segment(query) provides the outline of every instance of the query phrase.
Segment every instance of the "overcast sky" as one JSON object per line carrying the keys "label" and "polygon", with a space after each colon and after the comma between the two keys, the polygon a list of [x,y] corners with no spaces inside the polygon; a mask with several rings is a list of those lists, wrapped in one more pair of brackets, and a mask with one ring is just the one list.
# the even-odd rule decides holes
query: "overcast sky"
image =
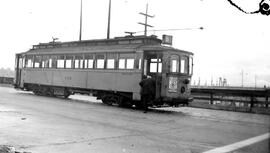
{"label": "overcast sky", "polygon": [[[212,77],[214,82],[220,77],[226,78],[231,85],[241,85],[241,72],[243,69],[244,75],[244,86],[255,86],[255,74],[257,86],[270,85],[270,52],[269,48],[270,24],[270,16],[258,14],[245,14],[234,7],[226,0],[117,0],[112,0],[111,37],[123,36],[125,31],[131,31],[135,32],[144,30],[144,28],[136,22],[144,22],[144,18],[137,13],[145,11],[146,3],[149,3],[149,14],[156,16],[152,19],[149,19],[149,24],[154,26],[153,30],[164,29],[178,29],[195,28],[191,30],[168,31],[158,32],[149,32],[149,34],[154,34],[160,37],[163,34],[173,35],[173,46],[177,48],[194,52],[194,71],[193,82],[201,79],[201,84],[209,83]],[[52,40],[52,37],[57,37],[61,41],[74,41],[79,39],[79,28],[80,0],[8,0],[0,2],[0,17],[1,21],[0,30],[1,50],[0,63],[0,67],[9,68],[14,68],[15,53],[27,51],[33,45],[42,42],[48,42]],[[83,0],[83,31],[82,40],[93,39],[106,38],[108,4],[108,0]],[[260,0],[235,0],[234,2],[246,11],[251,12],[259,9]],[[202,26],[204,30],[195,29]]]}

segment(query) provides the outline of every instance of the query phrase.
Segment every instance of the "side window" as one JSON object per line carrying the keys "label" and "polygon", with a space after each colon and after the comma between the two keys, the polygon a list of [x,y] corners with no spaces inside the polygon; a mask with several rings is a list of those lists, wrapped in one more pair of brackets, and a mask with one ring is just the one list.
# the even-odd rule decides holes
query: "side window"
{"label": "side window", "polygon": [[181,65],[180,73],[183,73],[187,74],[188,72],[188,60],[187,56],[183,56],[182,55],[181,60],[180,66]]}
{"label": "side window", "polygon": [[118,67],[118,69],[134,69],[135,67],[135,54],[119,54]]}
{"label": "side window", "polygon": [[84,62],[85,64],[85,68],[89,68],[90,69],[94,68],[94,55],[92,54],[87,54],[86,53]]}
{"label": "side window", "polygon": [[115,64],[116,54],[107,54],[107,58],[106,67],[108,69],[114,69],[115,68]]}
{"label": "side window", "polygon": [[31,55],[27,55],[26,58],[25,62],[26,68],[33,68],[33,56]]}
{"label": "side window", "polygon": [[80,68],[82,68],[82,70],[85,66],[84,67],[85,63],[84,65],[84,59],[83,54],[80,59]]}
{"label": "side window", "polygon": [[66,64],[65,62],[65,68],[70,68],[68,69],[73,68],[72,64],[73,66],[72,62],[73,64],[73,55],[66,55],[66,61],[65,59]]}
{"label": "side window", "polygon": [[83,56],[79,55],[76,55],[74,61],[74,68],[84,68]]}
{"label": "side window", "polygon": [[41,68],[42,64],[42,56],[36,55],[38,56],[34,56],[34,68]]}
{"label": "side window", "polygon": [[42,68],[49,68],[49,56],[43,56],[42,59]]}
{"label": "side window", "polygon": [[171,56],[170,67],[170,72],[176,73],[179,72],[179,56],[177,55],[173,55]]}
{"label": "side window", "polygon": [[57,68],[64,68],[64,64],[65,58],[63,55],[59,55],[58,57],[57,55]]}
{"label": "side window", "polygon": [[105,55],[103,54],[97,54],[96,57],[96,68],[99,69],[104,69],[105,63]]}
{"label": "side window", "polygon": [[56,68],[57,66],[57,56],[53,55],[55,56],[50,56],[49,61],[49,68]]}
{"label": "side window", "polygon": [[126,63],[125,59],[119,59],[119,60],[118,68],[121,69],[125,69],[125,64],[126,66],[125,61]]}
{"label": "side window", "polygon": [[136,60],[132,59],[127,59],[127,64],[126,68],[129,69],[134,69],[134,61]]}

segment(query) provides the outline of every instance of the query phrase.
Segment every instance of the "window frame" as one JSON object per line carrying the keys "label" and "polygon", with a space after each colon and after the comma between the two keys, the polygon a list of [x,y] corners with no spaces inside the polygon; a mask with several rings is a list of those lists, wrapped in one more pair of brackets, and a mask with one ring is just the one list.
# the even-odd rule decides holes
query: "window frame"
{"label": "window frame", "polygon": [[[106,58],[106,63],[105,61],[106,67],[106,69],[116,69],[117,63],[116,65],[117,58],[117,54],[113,53],[107,53]],[[109,60],[113,60],[112,64],[113,62],[113,64],[112,68],[109,64]]]}
{"label": "window frame", "polygon": [[[118,56],[118,61],[117,59],[118,66],[117,64],[117,69],[122,70],[132,70],[136,69],[136,53],[119,53]],[[134,61],[132,63],[132,69],[131,66],[130,68],[128,64],[130,60]],[[120,64],[120,63],[120,61],[124,61],[122,62],[121,63],[123,63],[124,64]]]}
{"label": "window frame", "polygon": [[65,67],[65,55],[59,55],[61,54],[57,55],[56,64],[56,68],[59,69],[64,69]]}
{"label": "window frame", "polygon": [[[99,53],[95,55],[95,69],[96,69],[100,70],[105,69],[106,63],[105,64],[106,58],[106,54],[105,53],[101,54],[103,53]],[[102,67],[99,67],[99,60],[103,60],[102,65]],[[99,56],[103,56],[105,58],[99,58]]]}
{"label": "window frame", "polygon": [[[85,69],[94,69],[95,67],[95,54],[94,53],[90,53],[88,54],[84,54],[84,65]],[[91,65],[89,65],[89,61],[92,61],[91,64],[92,62],[91,67],[88,67]]]}
{"label": "window frame", "polygon": [[[170,67],[169,72],[172,73],[180,73],[180,60],[181,56],[177,54],[171,54],[170,56],[170,60],[169,64],[170,62]],[[173,60],[177,61],[176,62],[175,64],[176,68],[175,66],[175,71],[173,71]]]}
{"label": "window frame", "polygon": [[73,57],[73,69],[84,69],[84,55],[82,54],[75,54]]}
{"label": "window frame", "polygon": [[[25,62],[25,68],[33,68],[34,66],[34,55],[26,55],[25,58],[26,59]],[[30,63],[29,65],[29,61],[30,59]]]}
{"label": "window frame", "polygon": [[[182,56],[180,56],[180,73],[183,74],[189,74],[189,70],[188,63],[189,65],[188,61],[189,62],[188,60],[188,56],[184,55]],[[182,62],[182,61],[184,61],[184,67]]]}

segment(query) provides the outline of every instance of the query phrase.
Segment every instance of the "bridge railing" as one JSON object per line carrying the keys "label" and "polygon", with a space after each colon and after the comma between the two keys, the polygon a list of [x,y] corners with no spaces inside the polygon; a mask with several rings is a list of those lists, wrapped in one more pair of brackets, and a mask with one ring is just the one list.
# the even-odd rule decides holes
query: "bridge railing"
{"label": "bridge railing", "polygon": [[230,87],[192,87],[191,92],[194,99],[194,101],[201,102],[205,102],[209,104],[210,105],[214,105],[227,106],[233,108],[249,108],[246,110],[250,111],[254,111],[251,109],[258,108],[265,108],[270,111],[269,107],[270,105],[269,96],[270,98],[270,89],[268,88],[250,88]]}
{"label": "bridge railing", "polygon": [[0,84],[13,84],[14,78],[12,77],[1,77],[0,75]]}

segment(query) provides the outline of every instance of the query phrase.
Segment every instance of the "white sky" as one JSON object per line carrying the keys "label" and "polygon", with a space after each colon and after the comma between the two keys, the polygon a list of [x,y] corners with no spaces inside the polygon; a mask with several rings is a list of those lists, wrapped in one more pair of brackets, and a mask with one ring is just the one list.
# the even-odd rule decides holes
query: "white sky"
{"label": "white sky", "polygon": [[[255,86],[255,74],[257,77],[257,86],[270,85],[270,51],[268,46],[270,33],[270,16],[258,14],[244,14],[231,5],[225,0],[137,0],[112,0],[111,37],[123,36],[125,31],[142,31],[143,27],[136,22],[144,22],[144,18],[137,13],[145,11],[145,7],[147,2],[149,3],[149,13],[156,16],[149,20],[149,24],[153,25],[155,29],[194,28],[204,26],[205,30],[189,30],[158,32],[148,32],[156,35],[169,34],[174,36],[173,46],[177,48],[194,52],[194,74],[193,78],[197,83],[200,76],[201,84],[206,82],[210,83],[212,77],[215,83],[219,76],[227,79],[229,84],[234,85],[241,85],[241,70],[244,70],[244,86]],[[9,1],[0,0],[0,17],[1,21],[0,30],[1,51],[0,62],[0,67],[9,68],[14,68],[15,53],[27,51],[33,45],[42,42],[48,42],[52,40],[52,36],[59,38],[60,41],[73,41],[78,40],[79,34],[79,26],[80,0],[7,0]],[[83,0],[83,29],[82,40],[93,39],[106,38],[108,5],[108,0]],[[234,2],[238,4],[247,11],[253,11],[258,10],[260,0],[235,0]]]}

